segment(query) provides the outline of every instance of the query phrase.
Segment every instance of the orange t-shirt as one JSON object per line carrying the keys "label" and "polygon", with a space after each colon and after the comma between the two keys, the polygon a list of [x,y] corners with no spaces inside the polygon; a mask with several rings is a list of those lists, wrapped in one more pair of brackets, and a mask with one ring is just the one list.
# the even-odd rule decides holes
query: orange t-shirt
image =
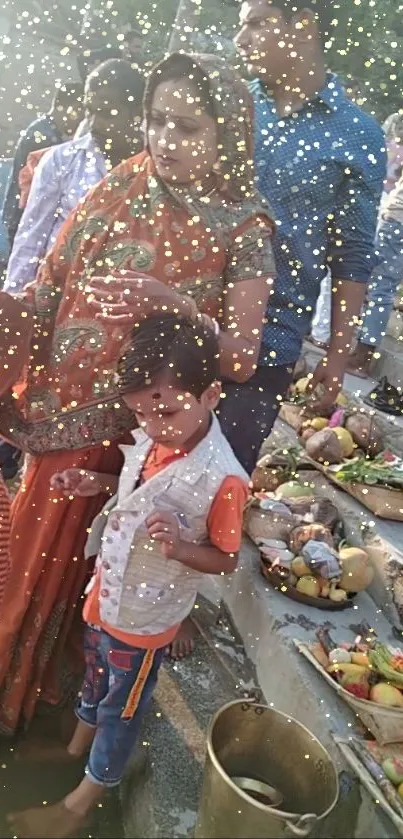
{"label": "orange t-shirt", "polygon": [[[230,554],[239,552],[242,538],[243,512],[248,496],[248,486],[239,476],[227,476],[221,485],[212,503],[208,517],[207,526],[210,544],[226,553]],[[178,629],[177,625],[158,635],[138,635],[121,631],[100,620],[99,607],[100,573],[98,569],[93,587],[88,595],[84,606],[83,615],[86,622],[99,626],[112,636],[125,643],[134,647],[149,649],[157,649],[168,645],[173,641]],[[141,478],[144,482],[176,460],[187,455],[183,450],[173,450],[160,444],[155,444],[152,448],[144,465]]]}

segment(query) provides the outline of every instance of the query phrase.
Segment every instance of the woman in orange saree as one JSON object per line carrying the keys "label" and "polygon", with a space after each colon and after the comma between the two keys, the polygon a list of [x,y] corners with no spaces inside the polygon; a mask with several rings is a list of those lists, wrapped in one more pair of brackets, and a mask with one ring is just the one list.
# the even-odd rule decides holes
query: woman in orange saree
{"label": "woman in orange saree", "polygon": [[[0,433],[31,454],[27,475],[13,505],[11,537],[11,570],[0,621],[0,730],[8,735],[32,718],[38,698],[54,704],[60,700],[60,668],[77,661],[77,651],[71,652],[72,626],[80,614],[80,596],[91,569],[83,558],[83,548],[91,522],[104,499],[58,498],[49,487],[53,473],[74,466],[107,473],[120,470],[118,440],[133,427],[133,418],[116,395],[114,381],[115,367],[129,326],[97,316],[86,286],[108,288],[108,284],[140,272],[148,276],[138,283],[138,317],[143,317],[159,308],[194,316],[204,312],[219,324],[222,375],[243,382],[253,374],[259,349],[264,313],[274,273],[271,239],[273,225],[267,209],[254,187],[250,99],[245,85],[215,57],[173,55],[151,74],[144,103],[149,149],[118,167],[90,193],[63,227],[53,251],[47,257],[34,284],[26,290],[20,306],[25,308],[24,328],[29,344],[25,374],[16,394],[4,402],[0,411]],[[174,144],[180,145],[180,154],[172,152]]]}

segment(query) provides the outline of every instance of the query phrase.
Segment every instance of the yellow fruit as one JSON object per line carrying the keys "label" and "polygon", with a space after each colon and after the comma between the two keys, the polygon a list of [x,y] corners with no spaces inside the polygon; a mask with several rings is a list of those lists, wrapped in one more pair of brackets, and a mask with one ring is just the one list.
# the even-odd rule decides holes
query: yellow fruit
{"label": "yellow fruit", "polygon": [[346,396],[342,393],[340,393],[337,398],[336,401],[336,405],[340,407],[347,407],[348,403],[348,400]]}
{"label": "yellow fruit", "polygon": [[312,576],[301,576],[296,585],[296,589],[301,593],[313,597],[318,597],[320,593],[320,582],[316,577]]}
{"label": "yellow fruit", "polygon": [[342,574],[339,585],[347,591],[356,593],[365,590],[372,582],[374,575],[374,569],[370,563],[367,553],[363,549],[356,547],[350,547],[342,548],[339,552],[342,568]]}
{"label": "yellow fruit", "polygon": [[369,669],[363,666],[355,664],[351,662],[341,662],[333,664],[328,667],[328,672],[333,673],[338,672],[352,674],[356,676],[360,676],[364,674],[364,673],[369,674]]}
{"label": "yellow fruit", "polygon": [[367,653],[359,652],[352,652],[351,655],[351,662],[355,664],[364,666],[369,667],[369,659]]}
{"label": "yellow fruit", "polygon": [[341,427],[331,428],[338,438],[341,445],[344,457],[350,457],[354,450],[354,443],[353,439],[351,435],[345,428]]}
{"label": "yellow fruit", "polygon": [[347,598],[347,593],[344,589],[336,587],[337,586],[331,583],[329,594],[329,599],[334,602],[344,602]]}
{"label": "yellow fruit", "polygon": [[294,574],[299,578],[311,574],[311,570],[306,564],[303,558],[298,556],[294,558],[291,564],[291,569]]}
{"label": "yellow fruit", "polygon": [[316,431],[320,431],[327,427],[328,425],[328,420],[322,417],[316,417],[312,419],[310,424],[312,428]]}
{"label": "yellow fruit", "polygon": [[328,598],[330,593],[331,587],[330,581],[321,578],[320,583],[321,588],[320,593],[320,597],[324,598]]}
{"label": "yellow fruit", "polygon": [[304,377],[300,379],[295,383],[295,392],[299,394],[305,394],[308,384],[310,380],[309,377]]}
{"label": "yellow fruit", "polygon": [[371,700],[378,704],[394,707],[403,707],[403,695],[399,690],[386,682],[380,682],[371,688],[370,697]]}
{"label": "yellow fruit", "polygon": [[398,794],[402,799],[403,801],[403,783],[401,783],[398,788],[397,790]]}

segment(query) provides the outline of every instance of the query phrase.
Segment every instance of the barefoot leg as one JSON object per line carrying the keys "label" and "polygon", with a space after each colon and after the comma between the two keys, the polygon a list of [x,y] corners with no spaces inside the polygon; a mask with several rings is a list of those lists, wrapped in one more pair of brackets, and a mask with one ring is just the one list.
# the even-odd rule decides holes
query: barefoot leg
{"label": "barefoot leg", "polygon": [[79,718],[74,733],[67,747],[68,754],[73,758],[79,758],[86,754],[90,747],[94,738],[96,731],[96,727],[88,725]]}
{"label": "barefoot leg", "polygon": [[196,630],[191,618],[186,618],[181,625],[174,640],[168,648],[167,651],[171,658],[176,660],[184,658],[192,653],[195,645]]}
{"label": "barefoot leg", "polygon": [[54,805],[26,810],[9,816],[8,821],[13,831],[21,839],[66,839],[79,831],[85,824],[92,810],[101,800],[106,792],[105,788],[92,782],[85,777],[77,788],[63,800]]}
{"label": "barefoot leg", "polygon": [[95,734],[95,727],[90,726],[79,720],[72,738],[67,746],[57,741],[50,741],[43,738],[32,738],[28,737],[16,748],[15,757],[15,761],[52,762],[69,762],[80,759],[88,752]]}

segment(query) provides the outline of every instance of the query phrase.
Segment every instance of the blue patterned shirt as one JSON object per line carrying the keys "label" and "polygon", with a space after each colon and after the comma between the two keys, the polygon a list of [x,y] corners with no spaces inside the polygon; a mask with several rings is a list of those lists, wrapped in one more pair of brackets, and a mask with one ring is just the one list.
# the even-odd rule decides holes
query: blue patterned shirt
{"label": "blue patterned shirt", "polygon": [[374,241],[378,206],[386,169],[386,157],[383,132],[377,122],[349,100],[336,76],[329,74],[326,86],[298,112],[286,117],[279,117],[273,98],[269,98],[260,80],[250,82],[250,90],[254,98],[256,127],[255,158],[259,189],[272,206],[277,225],[274,247],[277,275],[274,292],[269,301],[260,363],[275,366],[295,363],[300,353],[302,340],[309,330],[322,280],[329,267],[334,278],[367,284],[375,263]]}

